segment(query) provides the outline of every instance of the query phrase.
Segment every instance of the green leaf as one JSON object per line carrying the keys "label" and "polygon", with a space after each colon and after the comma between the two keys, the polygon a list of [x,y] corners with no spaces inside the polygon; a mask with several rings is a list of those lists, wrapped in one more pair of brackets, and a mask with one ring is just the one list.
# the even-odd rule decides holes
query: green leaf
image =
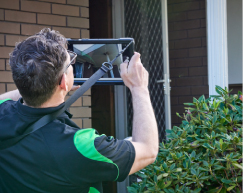
{"label": "green leaf", "polygon": [[131,193],[137,193],[137,190],[133,187],[127,187],[128,192]]}
{"label": "green leaf", "polygon": [[183,118],[178,114],[180,113],[176,112],[176,115],[181,118]]}
{"label": "green leaf", "polygon": [[187,174],[187,172],[185,172],[179,177],[184,178]]}
{"label": "green leaf", "polygon": [[165,184],[164,187],[165,188],[171,185],[172,181],[165,181],[164,184]]}
{"label": "green leaf", "polygon": [[177,167],[176,172],[181,172],[182,170],[182,168],[178,168]]}
{"label": "green leaf", "polygon": [[200,167],[197,169],[204,171],[208,171],[210,170]]}
{"label": "green leaf", "polygon": [[183,167],[186,168],[187,168],[188,164],[187,166],[187,161],[185,160],[183,160]]}
{"label": "green leaf", "polygon": [[190,158],[195,158],[196,154],[196,153],[197,152],[193,151],[190,156]]}
{"label": "green leaf", "polygon": [[214,125],[217,120],[217,113],[218,112],[214,113],[212,124],[213,123]]}
{"label": "green leaf", "polygon": [[195,175],[197,174],[195,169],[191,168],[191,172],[194,176]]}
{"label": "green leaf", "polygon": [[204,176],[199,179],[204,180],[205,180],[211,177],[209,176]]}
{"label": "green leaf", "polygon": [[203,165],[208,167],[209,166],[208,162],[204,161],[203,160]]}
{"label": "green leaf", "polygon": [[226,184],[229,184],[233,182],[232,180],[221,179],[222,182]]}
{"label": "green leaf", "polygon": [[168,170],[167,164],[164,162],[162,165],[165,171],[167,172]]}
{"label": "green leaf", "polygon": [[213,193],[220,192],[222,188],[221,186],[215,189],[212,189],[206,192],[207,193]]}
{"label": "green leaf", "polygon": [[191,103],[182,103],[185,105],[191,106],[195,106],[195,104]]}
{"label": "green leaf", "polygon": [[165,129],[166,133],[170,133],[174,132],[170,129],[166,129],[166,131]]}
{"label": "green leaf", "polygon": [[214,149],[210,144],[206,143],[205,142],[202,146],[208,149]]}
{"label": "green leaf", "polygon": [[221,138],[219,141],[220,145],[224,144],[223,143],[223,140]]}
{"label": "green leaf", "polygon": [[205,96],[203,95],[201,97],[200,96],[198,100],[200,103],[205,101]]}
{"label": "green leaf", "polygon": [[163,176],[163,174],[160,174],[157,178],[158,182]]}
{"label": "green leaf", "polygon": [[223,187],[220,192],[221,193],[226,193],[228,191],[224,188],[226,187]]}
{"label": "green leaf", "polygon": [[217,170],[226,169],[225,167],[218,165],[216,165],[213,170]]}
{"label": "green leaf", "polygon": [[157,177],[158,176],[154,175],[154,182],[157,183],[158,183]]}
{"label": "green leaf", "polygon": [[227,191],[231,191],[236,185],[232,186],[231,186],[227,188]]}
{"label": "green leaf", "polygon": [[199,188],[195,190],[194,189],[193,193],[199,193],[201,190],[201,188]]}
{"label": "green leaf", "polygon": [[198,103],[198,101],[194,96],[193,99],[193,103]]}
{"label": "green leaf", "polygon": [[158,171],[162,170],[161,169],[160,167],[156,166],[154,166],[154,169]]}
{"label": "green leaf", "polygon": [[209,109],[206,103],[203,103],[203,107],[207,112]]}
{"label": "green leaf", "polygon": [[233,166],[234,164],[234,166],[243,170],[243,166],[239,164],[235,163],[232,163]]}
{"label": "green leaf", "polygon": [[170,171],[172,171],[175,167],[176,166],[175,163],[170,166]]}
{"label": "green leaf", "polygon": [[166,173],[163,173],[162,176],[164,177],[166,177],[170,174]]}

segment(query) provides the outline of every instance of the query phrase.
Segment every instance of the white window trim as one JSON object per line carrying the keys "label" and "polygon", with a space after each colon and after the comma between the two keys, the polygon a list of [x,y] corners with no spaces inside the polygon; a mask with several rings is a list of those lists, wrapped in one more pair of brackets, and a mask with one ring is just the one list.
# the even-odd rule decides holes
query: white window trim
{"label": "white window trim", "polygon": [[223,88],[228,87],[228,56],[227,33],[227,0],[207,0],[207,41],[208,73],[209,95],[217,95],[215,88],[216,85],[220,86]]}

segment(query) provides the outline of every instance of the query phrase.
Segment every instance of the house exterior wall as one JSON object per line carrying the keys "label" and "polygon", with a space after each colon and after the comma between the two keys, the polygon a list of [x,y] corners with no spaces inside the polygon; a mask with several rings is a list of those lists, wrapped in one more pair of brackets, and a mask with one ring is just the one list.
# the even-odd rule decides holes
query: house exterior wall
{"label": "house exterior wall", "polygon": [[[41,0],[37,1],[19,0],[0,0],[0,94],[16,89],[16,87],[13,81],[9,64],[9,54],[13,49],[16,43],[37,32],[46,27],[57,30],[67,38],[73,38],[77,39],[82,38],[89,38],[89,0]],[[73,120],[82,128],[91,127],[91,91],[89,90],[70,107],[70,111],[73,115]],[[70,92],[68,98],[73,92]]]}
{"label": "house exterior wall", "polygon": [[205,17],[206,13],[205,0],[168,0],[168,16],[169,38],[169,51],[170,67],[171,89],[171,105],[172,125],[177,125],[181,124],[180,118],[176,116],[176,112],[181,114],[185,112],[183,103],[188,102],[192,102],[193,97],[197,98],[204,94],[207,98],[209,91],[208,87],[207,58],[206,31],[206,21]]}

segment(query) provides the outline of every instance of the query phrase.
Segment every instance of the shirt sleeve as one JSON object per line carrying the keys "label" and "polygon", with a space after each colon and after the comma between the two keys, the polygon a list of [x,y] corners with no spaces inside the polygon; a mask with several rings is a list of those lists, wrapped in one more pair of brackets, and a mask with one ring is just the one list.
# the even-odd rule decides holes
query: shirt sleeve
{"label": "shirt sleeve", "polygon": [[104,135],[100,135],[93,129],[82,129],[77,132],[74,137],[74,143],[78,151],[85,157],[95,162],[96,174],[93,178],[96,181],[123,181],[128,175],[130,171],[134,161],[135,157],[135,150],[131,142],[126,140],[119,140],[109,136]]}

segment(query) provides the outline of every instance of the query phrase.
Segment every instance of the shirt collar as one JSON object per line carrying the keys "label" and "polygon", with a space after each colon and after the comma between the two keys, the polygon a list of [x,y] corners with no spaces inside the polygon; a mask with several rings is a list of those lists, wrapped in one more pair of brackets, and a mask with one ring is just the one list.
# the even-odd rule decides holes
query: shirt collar
{"label": "shirt collar", "polygon": [[58,110],[62,108],[65,104],[65,102],[55,107],[43,108],[36,108],[30,107],[26,105],[23,104],[23,100],[21,97],[17,102],[18,112],[24,115],[33,116],[43,116],[47,114],[49,114]]}

